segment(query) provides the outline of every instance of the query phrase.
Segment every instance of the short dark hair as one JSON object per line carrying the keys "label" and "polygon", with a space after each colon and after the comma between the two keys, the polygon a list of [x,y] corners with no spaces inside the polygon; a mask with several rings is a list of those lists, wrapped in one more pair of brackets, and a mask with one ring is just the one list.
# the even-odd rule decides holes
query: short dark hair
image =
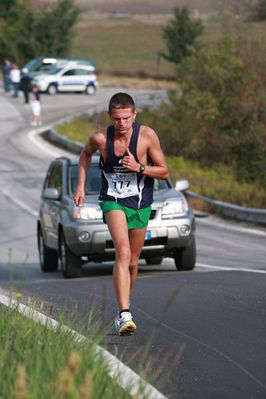
{"label": "short dark hair", "polygon": [[121,109],[130,108],[135,111],[135,103],[133,99],[129,94],[121,92],[114,94],[111,98],[109,102],[109,112],[110,114],[113,108],[117,109]]}

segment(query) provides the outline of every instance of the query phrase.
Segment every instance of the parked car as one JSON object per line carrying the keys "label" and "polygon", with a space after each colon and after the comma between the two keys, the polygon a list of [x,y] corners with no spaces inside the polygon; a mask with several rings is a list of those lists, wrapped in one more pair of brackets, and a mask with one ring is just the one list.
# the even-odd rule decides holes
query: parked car
{"label": "parked car", "polygon": [[88,94],[94,94],[98,86],[98,83],[95,71],[95,67],[91,65],[85,65],[77,64],[74,62],[69,62],[66,66],[62,67],[54,67],[46,72],[45,74],[38,75],[33,79],[33,84],[36,85],[41,92],[46,92],[49,94],[53,95],[59,92],[84,92]]}
{"label": "parked car", "polygon": [[62,57],[64,56],[56,57],[51,57],[47,56],[49,57],[37,57],[33,59],[32,59],[23,66],[23,68],[27,70],[29,74],[30,77],[33,78],[38,75],[41,74],[45,73],[55,67],[61,67],[65,66],[70,62],[75,62],[76,64],[89,65],[95,66],[94,62],[88,59],[83,59],[76,57]]}
{"label": "parked car", "polygon": [[[60,262],[64,278],[80,276],[83,262],[97,262],[110,261],[115,258],[115,249],[107,226],[103,221],[103,215],[98,203],[101,180],[101,172],[98,165],[100,156],[94,155],[88,172],[85,185],[85,204],[80,207],[74,206],[73,195],[77,184],[78,174],[78,161],[64,157],[58,158],[51,162],[45,178],[41,195],[41,202],[37,226],[37,234],[40,265],[43,272],[52,272],[57,270]],[[141,256],[148,265],[161,264],[163,257],[170,257],[174,259],[177,270],[192,270],[195,266],[196,259],[195,222],[194,214],[182,192],[176,190],[171,180],[155,180],[154,193],[154,199],[151,215]],[[188,188],[188,181],[178,181],[177,185],[181,190]]]}

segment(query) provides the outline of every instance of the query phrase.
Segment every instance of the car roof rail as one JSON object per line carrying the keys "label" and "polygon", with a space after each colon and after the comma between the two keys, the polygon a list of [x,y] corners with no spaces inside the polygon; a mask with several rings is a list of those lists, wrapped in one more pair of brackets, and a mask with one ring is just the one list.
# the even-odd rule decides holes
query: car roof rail
{"label": "car roof rail", "polygon": [[55,161],[56,159],[56,161],[59,160],[66,160],[69,164],[71,162],[70,158],[69,158],[65,156],[59,156],[61,157],[56,157]]}

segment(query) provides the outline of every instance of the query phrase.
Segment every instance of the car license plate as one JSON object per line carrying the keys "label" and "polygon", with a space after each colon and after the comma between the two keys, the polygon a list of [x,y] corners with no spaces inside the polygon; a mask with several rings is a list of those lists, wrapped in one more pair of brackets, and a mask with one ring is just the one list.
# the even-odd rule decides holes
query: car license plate
{"label": "car license plate", "polygon": [[146,231],[145,240],[150,240],[151,238],[151,231],[149,230]]}

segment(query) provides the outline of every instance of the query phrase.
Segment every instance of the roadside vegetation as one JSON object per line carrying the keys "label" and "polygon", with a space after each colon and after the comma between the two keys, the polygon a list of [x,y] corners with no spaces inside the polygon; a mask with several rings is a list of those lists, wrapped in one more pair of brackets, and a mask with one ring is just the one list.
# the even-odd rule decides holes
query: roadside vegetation
{"label": "roadside vegetation", "polygon": [[131,398],[130,394],[119,387],[114,380],[108,376],[107,369],[102,358],[96,354],[95,342],[97,342],[95,330],[93,333],[87,321],[85,335],[89,335],[90,340],[78,343],[71,333],[60,328],[52,330],[31,320],[20,314],[16,311],[1,305],[0,330],[0,370],[1,374],[0,385],[0,398],[27,399],[88,399],[115,398],[124,399]]}
{"label": "roadside vegetation", "polygon": [[[266,45],[263,36],[265,26],[263,21],[263,0],[258,8],[241,3],[237,9],[233,7],[221,10],[215,19],[202,21],[191,16],[186,7],[177,8],[172,18],[161,27],[161,36],[164,40],[164,50],[158,51],[159,57],[173,66],[175,86],[168,88],[170,104],[164,104],[158,111],[145,110],[138,116],[140,122],[151,126],[157,131],[164,151],[168,158],[171,174],[174,179],[182,175],[190,178],[191,190],[210,197],[244,206],[260,208],[266,207],[266,112],[266,55]],[[92,131],[109,122],[105,118],[97,116],[88,120],[84,119],[83,136],[75,130],[75,119],[70,128],[59,126],[59,130],[63,133],[65,129],[72,130],[83,143]],[[128,49],[128,63],[132,60]],[[130,31],[129,27],[124,27],[124,32]],[[180,170],[180,164],[185,167]],[[210,37],[209,32],[215,33]]]}
{"label": "roadside vegetation", "polygon": [[[189,180],[190,186],[190,190],[213,199],[218,199],[227,202],[249,207],[262,208],[266,206],[265,202],[266,192],[259,184],[255,184],[238,182],[233,169],[230,165],[226,166],[217,164],[210,167],[202,167],[197,160],[187,160],[180,156],[167,156],[167,161],[169,168],[171,177],[173,181],[185,178]],[[71,140],[80,142],[85,144],[91,133],[100,127],[105,126],[110,122],[107,112],[90,117],[86,114],[78,117],[74,117],[69,123],[61,123],[56,126],[56,131]],[[195,209],[202,210],[207,210],[206,205],[203,201],[197,200],[193,200]],[[138,120],[143,119],[140,113]]]}

